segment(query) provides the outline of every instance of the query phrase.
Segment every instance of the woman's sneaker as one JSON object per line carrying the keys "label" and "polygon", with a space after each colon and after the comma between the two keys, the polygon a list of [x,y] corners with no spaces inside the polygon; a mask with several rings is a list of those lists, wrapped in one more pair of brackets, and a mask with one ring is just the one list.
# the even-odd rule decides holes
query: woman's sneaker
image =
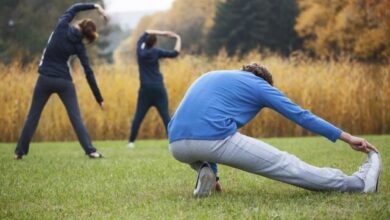
{"label": "woman's sneaker", "polygon": [[208,163],[204,163],[199,170],[198,173],[195,189],[194,188],[193,195],[196,197],[205,197],[210,195],[212,190],[216,185],[216,177],[214,173],[210,167]]}
{"label": "woman's sneaker", "polygon": [[14,159],[17,160],[22,160],[23,159],[23,155],[15,154]]}
{"label": "woman's sneaker", "polygon": [[103,158],[103,155],[97,152],[93,152],[89,154],[88,153],[89,158],[94,159]]}
{"label": "woman's sneaker", "polygon": [[129,142],[127,145],[128,150],[129,149],[131,149],[135,148],[135,146],[134,142]]}

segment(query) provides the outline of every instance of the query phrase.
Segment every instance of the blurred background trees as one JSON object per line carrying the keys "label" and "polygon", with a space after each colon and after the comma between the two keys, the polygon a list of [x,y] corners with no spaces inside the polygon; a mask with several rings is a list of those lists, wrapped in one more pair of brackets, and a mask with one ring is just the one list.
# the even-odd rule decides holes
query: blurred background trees
{"label": "blurred background trees", "polygon": [[218,4],[218,9],[214,20],[215,23],[208,36],[208,52],[211,54],[217,54],[221,48],[226,48],[228,54],[233,55],[237,53],[243,55],[256,49],[267,49],[287,55],[294,50],[299,48],[299,40],[297,35],[294,30],[295,19],[298,14],[298,8],[295,0],[249,0],[245,1],[239,0],[228,0]]}
{"label": "blurred background trees", "polygon": [[305,41],[305,49],[315,55],[321,57],[336,57],[342,55],[349,56],[354,59],[374,61],[375,60],[384,60],[389,58],[390,52],[390,0],[333,0],[323,1],[299,0],[300,14],[297,20],[296,29],[299,35]]}
{"label": "blurred background trees", "polygon": [[[390,81],[389,61],[390,51],[390,0],[196,0],[175,0],[171,8],[165,11],[139,11],[111,13],[111,24],[104,24],[95,11],[81,13],[75,18],[92,17],[98,24],[100,37],[98,42],[88,47],[98,83],[105,98],[108,111],[96,113],[96,106],[90,104],[93,99],[79,64],[74,66],[74,79],[86,123],[94,139],[124,139],[128,134],[130,117],[135,109],[138,79],[138,72],[135,63],[135,43],[145,29],[173,30],[181,35],[183,40],[183,55],[173,61],[161,63],[169,94],[171,113],[175,110],[189,85],[201,74],[216,69],[238,69],[243,63],[257,60],[268,66],[274,75],[277,87],[299,104],[335,124],[353,133],[376,134],[390,133],[389,95]],[[36,77],[37,62],[41,55],[49,36],[59,17],[70,5],[83,0],[0,0],[0,100],[4,107],[0,111],[0,141],[15,141],[23,124]],[[47,107],[35,140],[76,140],[60,100],[55,98]],[[310,134],[275,114],[265,110],[265,117],[258,118],[244,128],[243,133],[253,136],[300,136]],[[156,111],[152,111],[140,132],[141,138],[165,138],[164,128]],[[173,39],[160,38],[158,46],[173,49]],[[100,65],[114,61],[116,65]]]}
{"label": "blurred background trees", "polygon": [[[92,57],[111,63],[120,59],[127,62],[134,57],[134,50],[137,39],[145,29],[162,29],[173,30],[182,36],[184,53],[195,54],[206,54],[213,56],[224,49],[229,56],[238,55],[242,56],[252,51],[269,51],[286,56],[295,51],[301,51],[313,57],[330,59],[341,57],[369,62],[388,61],[390,54],[390,0],[331,0],[325,1],[299,0],[175,0],[171,9],[145,16],[141,20],[138,25],[129,30],[124,31],[118,26],[113,23],[106,25],[99,24],[101,36],[100,42],[88,48]],[[39,58],[48,38],[56,23],[59,16],[72,4],[76,2],[87,2],[83,0],[2,0],[0,7],[0,61],[6,63],[15,58],[22,59],[24,63]],[[173,40],[160,38],[159,47],[173,48]],[[80,15],[94,18],[98,22],[102,22],[92,11]]]}
{"label": "blurred background trees", "polygon": [[[84,0],[52,0],[48,1],[44,0],[1,0],[0,9],[0,61],[7,63],[11,62],[15,58],[21,58],[23,63],[27,63],[31,61],[39,59],[46,44],[50,34],[53,30],[60,16],[73,4],[79,2],[88,2]],[[98,17],[96,12],[90,11],[79,13],[75,19],[79,19],[87,17],[92,18],[96,22],[100,32],[101,37],[98,43],[88,47],[92,57],[101,58],[108,61],[112,60],[112,54],[113,50],[109,50],[113,43],[117,43],[117,41],[112,42],[108,39],[111,33],[121,32],[116,25],[104,25],[102,19]],[[102,4],[102,1],[95,1],[93,2]]]}
{"label": "blurred background trees", "polygon": [[[123,42],[117,53],[117,58],[124,61],[128,61],[130,56],[134,55],[134,50],[138,39],[143,32],[147,29],[171,30],[176,32],[181,35],[182,41],[182,47],[185,52],[193,54],[199,54],[204,53],[207,46],[207,36],[213,24],[213,19],[216,9],[216,4],[222,0],[199,0],[195,1],[191,0],[176,0],[173,4],[171,9],[163,12],[159,12],[149,16],[145,16],[138,24],[130,37]],[[158,46],[168,48],[172,48],[174,43],[172,39],[160,38],[158,41]]]}

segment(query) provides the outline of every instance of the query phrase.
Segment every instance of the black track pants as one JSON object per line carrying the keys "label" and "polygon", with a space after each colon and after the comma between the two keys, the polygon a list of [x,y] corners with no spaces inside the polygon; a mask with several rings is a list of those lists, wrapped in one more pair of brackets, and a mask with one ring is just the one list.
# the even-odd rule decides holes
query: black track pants
{"label": "black track pants", "polygon": [[167,93],[163,85],[142,85],[139,92],[137,103],[136,112],[132,124],[129,140],[129,142],[134,142],[137,136],[139,128],[146,114],[150,107],[155,106],[163,121],[166,129],[170,120],[168,105],[168,100]]}
{"label": "black track pants", "polygon": [[31,106],[25,123],[15,150],[15,154],[22,155],[28,154],[30,142],[38,124],[41,113],[48,99],[53,93],[57,93],[65,107],[72,125],[77,135],[78,139],[86,154],[87,154],[97,151],[92,145],[90,138],[85,126],[82,121],[75,89],[74,85],[71,81],[59,78],[51,77],[40,75],[35,86]]}

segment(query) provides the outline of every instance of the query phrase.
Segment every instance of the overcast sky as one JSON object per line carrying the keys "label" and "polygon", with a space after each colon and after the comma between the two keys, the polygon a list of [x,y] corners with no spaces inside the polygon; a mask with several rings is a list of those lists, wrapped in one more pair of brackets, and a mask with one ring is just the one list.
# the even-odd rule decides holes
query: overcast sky
{"label": "overcast sky", "polygon": [[153,11],[166,10],[170,8],[172,3],[175,0],[104,0],[107,12],[109,13],[118,12],[139,11]]}

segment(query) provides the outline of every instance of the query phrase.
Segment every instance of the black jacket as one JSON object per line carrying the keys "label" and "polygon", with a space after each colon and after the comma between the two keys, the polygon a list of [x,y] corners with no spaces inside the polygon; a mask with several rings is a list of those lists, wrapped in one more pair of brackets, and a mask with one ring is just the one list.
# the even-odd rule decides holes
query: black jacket
{"label": "black jacket", "polygon": [[154,47],[150,48],[145,48],[145,42],[148,35],[146,31],[139,39],[137,43],[137,58],[139,69],[141,85],[151,85],[149,84],[158,85],[163,85],[163,76],[160,71],[159,66],[159,60],[162,58],[174,58],[178,56],[179,52],[172,50],[166,50]]}
{"label": "black jacket", "polygon": [[72,6],[61,16],[56,27],[50,36],[39,65],[38,72],[43,75],[51,77],[59,77],[68,80],[72,80],[69,67],[69,60],[72,55],[77,55],[83,67],[88,82],[97,102],[101,103],[103,100],[96,82],[93,71],[90,66],[85,47],[82,41],[83,36],[81,32],[70,24],[77,12],[86,10],[95,9],[94,4],[83,4],[79,3]]}

